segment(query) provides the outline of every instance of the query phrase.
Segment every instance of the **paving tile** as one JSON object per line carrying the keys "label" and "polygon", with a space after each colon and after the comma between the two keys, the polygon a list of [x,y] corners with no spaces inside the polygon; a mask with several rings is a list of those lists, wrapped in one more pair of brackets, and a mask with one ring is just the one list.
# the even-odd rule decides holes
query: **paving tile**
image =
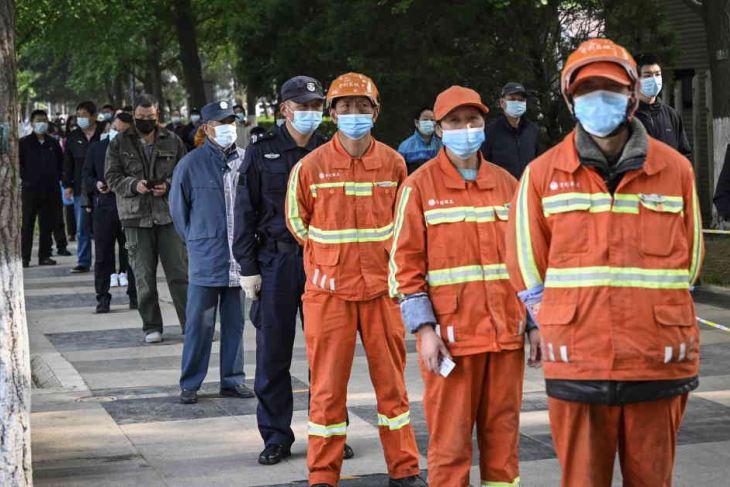
{"label": "paving tile", "polygon": [[58,351],[65,352],[84,350],[104,349],[130,347],[162,347],[182,343],[183,337],[180,332],[180,327],[176,325],[164,326],[163,333],[164,341],[158,344],[145,344],[141,328],[127,328],[54,333],[45,334]]}

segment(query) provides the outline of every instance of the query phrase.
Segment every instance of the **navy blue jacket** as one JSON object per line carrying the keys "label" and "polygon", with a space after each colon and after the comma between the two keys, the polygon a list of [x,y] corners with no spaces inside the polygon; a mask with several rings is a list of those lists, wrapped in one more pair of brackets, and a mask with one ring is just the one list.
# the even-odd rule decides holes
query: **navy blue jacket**
{"label": "navy blue jacket", "polygon": [[285,199],[289,174],[295,164],[314,149],[326,142],[326,139],[314,133],[306,147],[298,147],[288,132],[285,124],[280,127],[274,127],[272,131],[247,147],[245,158],[240,170],[239,186],[236,195],[233,253],[241,268],[241,275],[248,276],[259,274],[258,257],[258,248],[263,245],[272,245],[277,241],[293,245],[298,245],[287,228],[284,216]]}
{"label": "navy blue jacket", "polygon": [[104,139],[91,144],[86,152],[85,161],[82,170],[82,186],[83,192],[89,195],[92,199],[94,208],[104,207],[116,210],[116,198],[113,192],[103,194],[99,192],[96,186],[97,181],[106,182],[105,177],[105,162],[106,154],[109,143],[109,139]]}
{"label": "navy blue jacket", "polygon": [[198,286],[227,287],[231,285],[230,272],[232,261],[227,231],[228,225],[226,217],[224,174],[231,171],[229,164],[239,164],[244,153],[243,149],[234,148],[226,153],[206,139],[205,143],[182,158],[174,170],[169,200],[172,219],[176,230],[187,246],[189,265],[188,274],[189,282]]}
{"label": "navy blue jacket", "polygon": [[518,181],[527,165],[540,154],[539,143],[539,128],[535,123],[522,116],[517,128],[512,127],[503,113],[499,117],[489,123],[486,128],[486,138],[480,149],[487,160],[509,171]]}

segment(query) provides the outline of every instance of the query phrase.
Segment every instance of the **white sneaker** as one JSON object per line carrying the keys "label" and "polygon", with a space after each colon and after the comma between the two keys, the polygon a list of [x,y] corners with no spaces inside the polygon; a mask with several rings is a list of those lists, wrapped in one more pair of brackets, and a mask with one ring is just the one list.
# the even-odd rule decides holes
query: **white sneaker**
{"label": "white sneaker", "polygon": [[113,273],[112,275],[111,273],[110,283],[110,287],[117,287],[120,285],[119,282],[119,275],[115,273]]}
{"label": "white sneaker", "polygon": [[159,343],[163,341],[162,335],[160,332],[154,331],[156,332],[151,332],[145,335],[145,342],[148,343]]}
{"label": "white sneaker", "polygon": [[127,287],[128,285],[128,281],[127,274],[125,273],[119,273],[118,276],[118,283],[120,287]]}

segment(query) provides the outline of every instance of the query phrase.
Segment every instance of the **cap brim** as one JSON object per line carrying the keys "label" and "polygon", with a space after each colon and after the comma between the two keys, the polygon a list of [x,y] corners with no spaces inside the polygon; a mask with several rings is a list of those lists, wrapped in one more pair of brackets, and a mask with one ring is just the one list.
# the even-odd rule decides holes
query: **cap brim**
{"label": "cap brim", "polygon": [[326,100],[324,96],[320,94],[315,92],[316,93],[309,93],[302,95],[290,98],[284,101],[290,100],[296,103],[303,104],[315,100],[322,101]]}
{"label": "cap brim", "polygon": [[513,89],[511,90],[506,90],[502,92],[502,96],[512,95],[516,94],[520,94],[526,96],[528,95],[527,90]]}
{"label": "cap brim", "polygon": [[610,80],[625,86],[631,86],[632,82],[625,70],[620,66],[614,63],[605,62],[601,62],[587,65],[579,70],[571,84],[570,89],[570,93],[574,92],[577,86],[587,79],[596,78],[601,78]]}
{"label": "cap brim", "polygon": [[466,102],[457,104],[451,107],[446,107],[443,111],[443,113],[436,113],[435,117],[437,121],[440,121],[450,113],[458,108],[465,107],[471,107],[475,108],[479,110],[484,114],[488,113],[489,111],[488,107],[484,104],[473,102]]}

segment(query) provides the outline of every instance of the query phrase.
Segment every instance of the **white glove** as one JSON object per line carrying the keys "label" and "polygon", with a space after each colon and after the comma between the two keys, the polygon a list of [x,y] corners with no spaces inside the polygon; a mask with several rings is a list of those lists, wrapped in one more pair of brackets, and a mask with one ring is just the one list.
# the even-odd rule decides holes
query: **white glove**
{"label": "white glove", "polygon": [[258,300],[258,294],[261,288],[262,279],[260,275],[255,275],[251,276],[240,276],[240,283],[241,287],[245,294],[248,299],[254,300]]}

